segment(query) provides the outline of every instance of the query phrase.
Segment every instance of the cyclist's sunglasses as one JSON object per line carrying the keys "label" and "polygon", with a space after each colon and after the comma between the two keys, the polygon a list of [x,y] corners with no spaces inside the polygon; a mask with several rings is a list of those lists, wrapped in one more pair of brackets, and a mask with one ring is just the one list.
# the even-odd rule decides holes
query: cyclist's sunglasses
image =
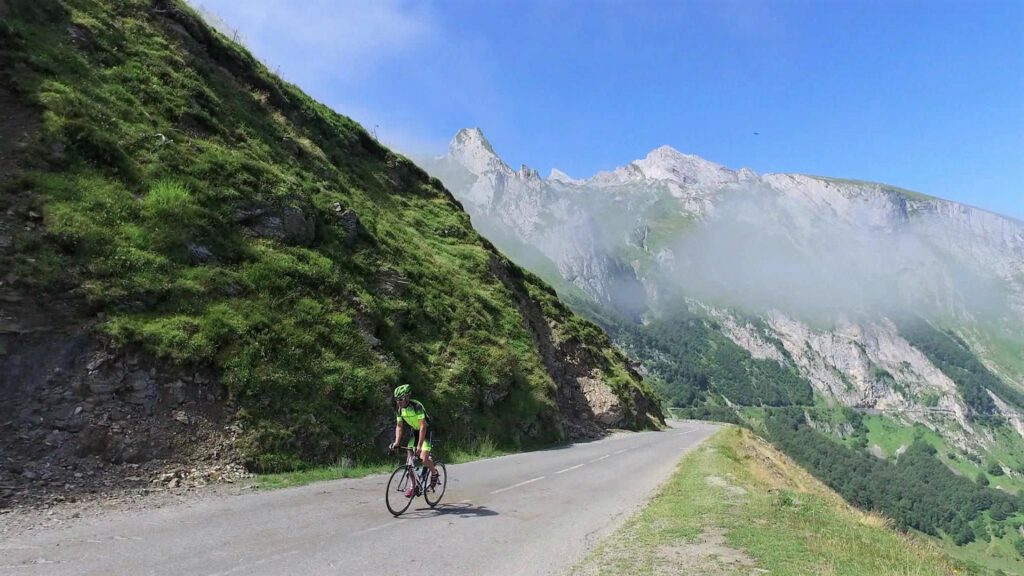
{"label": "cyclist's sunglasses", "polygon": [[410,396],[408,395],[404,395],[397,398],[397,402],[401,402],[409,400]]}

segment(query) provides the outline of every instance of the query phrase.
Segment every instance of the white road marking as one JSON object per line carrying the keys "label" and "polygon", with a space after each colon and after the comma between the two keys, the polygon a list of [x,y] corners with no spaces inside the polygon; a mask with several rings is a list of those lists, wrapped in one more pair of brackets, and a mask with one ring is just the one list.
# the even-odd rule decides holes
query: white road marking
{"label": "white road marking", "polygon": [[540,477],[534,478],[517,484],[500,489],[490,492],[491,495],[496,494],[510,490],[519,487],[544,479],[546,477],[542,476]]}
{"label": "white road marking", "polygon": [[625,448],[627,449],[624,449],[614,452],[613,455],[617,455],[625,452],[629,450],[629,448]]}
{"label": "white road marking", "polygon": [[241,565],[226,571],[212,574],[209,576],[224,576],[242,571],[247,571],[252,568],[278,560],[282,558],[294,555],[300,552],[296,550],[294,550],[269,556],[251,563]]}
{"label": "white road marking", "polygon": [[28,563],[8,565],[0,565],[0,567],[7,568],[29,568],[41,565],[58,563],[58,561],[47,560],[41,557]]}
{"label": "white road marking", "polygon": [[358,532],[352,533],[352,536],[355,536],[376,531],[382,529],[386,528],[390,526],[394,526],[394,523],[383,524],[378,526],[363,530]]}
{"label": "white road marking", "polygon": [[579,464],[574,466],[555,472],[556,475],[583,467],[586,464]]}
{"label": "white road marking", "polygon": [[590,463],[595,463],[610,457],[612,455],[608,454],[590,461]]}

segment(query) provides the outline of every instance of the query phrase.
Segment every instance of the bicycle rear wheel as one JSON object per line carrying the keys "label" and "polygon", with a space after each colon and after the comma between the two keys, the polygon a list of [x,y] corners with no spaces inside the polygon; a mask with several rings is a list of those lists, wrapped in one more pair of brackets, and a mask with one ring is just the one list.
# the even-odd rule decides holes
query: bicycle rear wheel
{"label": "bicycle rear wheel", "polygon": [[434,464],[439,476],[438,484],[433,488],[426,488],[424,496],[425,500],[431,508],[435,507],[440,501],[445,493],[447,477],[446,469],[443,463],[435,460]]}
{"label": "bicycle rear wheel", "polygon": [[385,498],[387,508],[390,513],[397,517],[406,511],[410,505],[413,499],[405,496],[405,491],[411,486],[413,481],[409,477],[409,470],[407,466],[399,466],[393,473],[388,481]]}

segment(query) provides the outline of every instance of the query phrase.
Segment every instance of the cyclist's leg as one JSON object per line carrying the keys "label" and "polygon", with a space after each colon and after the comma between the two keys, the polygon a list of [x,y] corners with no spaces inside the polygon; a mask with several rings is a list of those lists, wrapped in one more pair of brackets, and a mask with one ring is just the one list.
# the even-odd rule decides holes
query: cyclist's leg
{"label": "cyclist's leg", "polygon": [[[408,472],[407,476],[408,480],[408,487],[405,493],[405,497],[411,497],[417,494],[416,491],[419,483],[417,478],[416,478],[414,465],[414,453],[410,451],[407,455]],[[415,437],[410,437],[407,446],[410,450],[415,450]]]}
{"label": "cyclist's leg", "polygon": [[428,428],[426,437],[423,445],[423,449],[421,453],[421,458],[430,471],[432,476],[436,475],[437,471],[431,455],[432,445],[432,429]]}

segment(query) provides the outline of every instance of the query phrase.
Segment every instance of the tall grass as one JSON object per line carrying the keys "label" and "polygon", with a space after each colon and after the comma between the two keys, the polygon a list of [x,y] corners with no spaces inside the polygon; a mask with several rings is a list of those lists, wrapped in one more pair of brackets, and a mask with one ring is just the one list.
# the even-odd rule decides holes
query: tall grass
{"label": "tall grass", "polygon": [[729,426],[682,459],[673,477],[661,487],[650,503],[574,569],[576,574],[739,574],[820,575],[941,576],[975,573],[945,555],[940,548],[923,538],[895,533],[884,518],[858,511],[776,450],[747,430]]}

